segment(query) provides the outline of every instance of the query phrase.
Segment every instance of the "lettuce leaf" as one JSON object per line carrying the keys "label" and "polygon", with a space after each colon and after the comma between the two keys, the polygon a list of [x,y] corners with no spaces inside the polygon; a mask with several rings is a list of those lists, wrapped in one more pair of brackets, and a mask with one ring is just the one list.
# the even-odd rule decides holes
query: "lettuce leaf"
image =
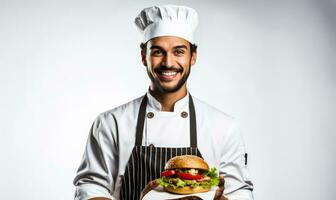
{"label": "lettuce leaf", "polygon": [[208,171],[203,173],[204,176],[209,176],[211,179],[211,185],[218,186],[219,182],[219,178],[217,174],[216,168],[212,168]]}

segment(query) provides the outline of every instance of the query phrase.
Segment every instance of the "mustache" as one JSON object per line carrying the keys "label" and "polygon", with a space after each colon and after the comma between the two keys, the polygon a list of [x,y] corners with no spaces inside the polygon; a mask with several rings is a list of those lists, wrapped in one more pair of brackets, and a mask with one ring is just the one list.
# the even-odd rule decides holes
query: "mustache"
{"label": "mustache", "polygon": [[183,67],[179,65],[179,67],[171,66],[167,67],[169,66],[164,65],[160,65],[159,67],[154,70],[155,72],[160,73],[164,71],[168,71],[168,70],[170,71],[181,72],[183,71]]}

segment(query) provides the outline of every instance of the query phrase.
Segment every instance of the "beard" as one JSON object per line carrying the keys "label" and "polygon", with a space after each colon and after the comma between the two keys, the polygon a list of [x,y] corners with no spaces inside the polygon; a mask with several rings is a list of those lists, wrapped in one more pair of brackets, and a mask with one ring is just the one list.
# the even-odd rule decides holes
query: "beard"
{"label": "beard", "polygon": [[[175,86],[168,88],[161,85],[160,81],[154,78],[154,77],[147,66],[147,71],[148,75],[151,80],[152,84],[157,88],[158,88],[161,93],[173,93],[179,90],[186,82],[190,74],[191,68],[191,64],[189,61],[189,69],[182,77]],[[169,67],[162,65],[158,68],[154,70],[155,73],[159,73],[161,71],[167,70],[171,70],[175,71],[179,73],[183,73],[183,68],[179,63],[179,68],[173,67]]]}

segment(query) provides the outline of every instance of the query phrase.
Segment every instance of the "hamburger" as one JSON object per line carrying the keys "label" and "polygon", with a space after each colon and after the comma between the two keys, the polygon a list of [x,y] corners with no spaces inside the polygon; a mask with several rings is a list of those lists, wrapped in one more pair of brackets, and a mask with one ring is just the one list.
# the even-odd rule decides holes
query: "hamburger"
{"label": "hamburger", "polygon": [[208,192],[212,186],[217,186],[219,183],[219,179],[215,168],[210,169],[207,163],[201,158],[197,156],[189,155],[182,156],[177,156],[172,158],[166,163],[164,171],[161,174],[161,178],[158,179],[159,184],[168,192],[178,194],[191,194],[204,192]]}

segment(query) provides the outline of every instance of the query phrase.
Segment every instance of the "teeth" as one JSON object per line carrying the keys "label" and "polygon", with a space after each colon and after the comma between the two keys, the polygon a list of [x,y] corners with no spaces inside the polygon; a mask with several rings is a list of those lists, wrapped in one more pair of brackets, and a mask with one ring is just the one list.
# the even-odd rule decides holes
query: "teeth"
{"label": "teeth", "polygon": [[178,73],[176,72],[162,72],[163,75],[169,76],[176,75]]}

